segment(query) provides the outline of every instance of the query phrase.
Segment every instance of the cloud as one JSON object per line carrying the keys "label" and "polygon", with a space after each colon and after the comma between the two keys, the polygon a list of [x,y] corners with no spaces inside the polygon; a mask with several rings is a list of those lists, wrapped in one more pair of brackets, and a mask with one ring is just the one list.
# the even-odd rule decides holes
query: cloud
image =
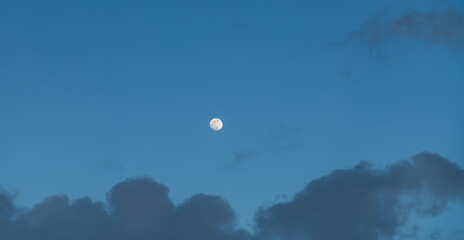
{"label": "cloud", "polygon": [[[57,195],[49,197],[27,210],[15,208],[12,195],[0,191],[0,239],[5,240],[21,239],[26,240],[65,239],[92,240],[137,240],[160,239],[185,240],[271,240],[275,239],[298,240],[327,239],[365,240],[390,239],[396,236],[407,236],[399,230],[407,221],[410,213],[417,213],[421,216],[432,217],[442,214],[450,202],[464,199],[464,170],[459,166],[436,154],[422,153],[412,157],[410,161],[400,161],[384,168],[375,168],[365,161],[349,169],[335,170],[330,174],[310,182],[290,200],[259,209],[256,214],[254,234],[236,226],[236,214],[224,198],[200,193],[192,196],[179,205],[174,205],[169,198],[169,188],[148,177],[130,178],[114,186],[107,194],[107,202],[95,202],[86,197],[72,201],[65,195]],[[415,238],[417,227],[408,235],[409,239]]]}
{"label": "cloud", "polygon": [[237,151],[233,153],[233,158],[232,162],[226,165],[226,167],[231,168],[233,168],[237,166],[242,163],[242,162],[253,158],[254,156],[255,158],[256,153],[251,150],[243,150],[241,151]]}
{"label": "cloud", "polygon": [[0,192],[0,224],[1,226],[2,222],[5,222],[10,218],[14,211],[14,208],[12,202],[12,198],[8,193],[1,191]]}
{"label": "cloud", "polygon": [[453,51],[461,50],[464,46],[464,12],[454,7],[450,7],[442,11],[433,12],[429,13],[425,12],[411,11],[401,16],[390,21],[383,21],[378,17],[374,17],[368,20],[358,29],[350,33],[345,40],[344,44],[360,44],[368,46],[370,50],[374,50],[389,40],[395,38],[403,38],[426,42],[443,46]]}
{"label": "cloud", "polygon": [[429,153],[422,153],[413,157],[411,161],[401,161],[383,169],[375,169],[368,163],[362,162],[351,169],[334,171],[328,175],[310,182],[291,201],[274,205],[268,208],[259,210],[256,215],[256,231],[259,239],[317,239],[336,240],[340,239],[355,240],[392,239],[395,235],[400,234],[399,230],[406,222],[412,212],[431,217],[439,215],[445,210],[448,204],[464,197],[464,173],[463,169],[438,155]]}
{"label": "cloud", "polygon": [[272,154],[276,154],[284,152],[288,150],[293,149],[299,147],[299,144],[297,140],[298,136],[301,132],[301,128],[296,126],[289,126],[284,124],[280,124],[269,132],[269,134],[262,138],[261,145],[253,149],[245,149],[233,152],[233,158],[232,162],[228,163],[225,167],[233,168],[248,160],[252,159],[259,155],[260,152],[267,152]]}
{"label": "cloud", "polygon": [[148,177],[128,179],[114,186],[107,194],[107,204],[100,202],[94,202],[89,198],[84,198],[72,201],[65,195],[52,196],[37,204],[30,210],[23,213],[13,219],[9,218],[13,213],[12,200],[4,193],[0,193],[0,203],[1,215],[5,222],[0,222],[0,239],[5,240],[20,239],[43,240],[47,239],[114,240],[182,239],[223,240],[247,239],[248,232],[236,228],[236,220],[235,213],[226,201],[221,197],[202,194],[195,195],[176,207],[168,197],[168,188]]}

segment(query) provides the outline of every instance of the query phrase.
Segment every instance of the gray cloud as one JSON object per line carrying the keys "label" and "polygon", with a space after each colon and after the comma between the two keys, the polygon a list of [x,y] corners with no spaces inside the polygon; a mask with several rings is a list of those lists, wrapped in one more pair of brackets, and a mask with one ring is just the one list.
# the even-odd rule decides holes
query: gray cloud
{"label": "gray cloud", "polygon": [[14,211],[14,208],[12,202],[12,198],[8,193],[1,191],[0,192],[0,226],[4,223],[10,218]]}
{"label": "gray cloud", "polygon": [[0,207],[3,220],[0,225],[0,239],[4,240],[23,239],[45,240],[46,239],[115,240],[176,239],[192,239],[213,240],[222,239],[226,240],[245,239],[249,236],[248,232],[236,228],[236,220],[235,213],[225,200],[217,196],[198,194],[186,200],[181,205],[176,207],[168,197],[168,188],[147,177],[141,178],[132,178],[118,184],[111,189],[107,195],[108,205],[101,202],[94,202],[88,198],[84,198],[72,201],[65,195],[52,196],[37,204],[30,210],[22,213],[14,219],[10,217],[14,209],[10,198],[4,193],[0,194]]}
{"label": "gray cloud", "polygon": [[369,46],[370,51],[378,47],[390,39],[400,37],[441,45],[453,51],[459,50],[464,47],[464,11],[451,7],[445,10],[430,13],[414,11],[409,12],[406,14],[390,21],[383,21],[379,17],[375,17],[368,20],[358,29],[350,33],[345,40],[345,44],[354,43],[358,43]]}
{"label": "gray cloud", "polygon": [[329,175],[312,181],[289,202],[280,203],[265,209],[260,209],[256,215],[256,228],[258,239],[317,239],[336,240],[340,239],[357,240],[392,239],[395,235],[400,234],[399,228],[405,224],[409,216],[413,211],[425,216],[435,216],[441,214],[449,203],[464,198],[464,173],[463,169],[436,154],[423,153],[413,157],[411,161],[401,161],[383,169],[375,169],[366,162],[360,163],[351,169],[334,171]]}
{"label": "gray cloud", "polygon": [[[236,226],[236,215],[226,200],[218,196],[197,194],[187,199],[180,205],[174,205],[169,198],[169,188],[148,177],[131,178],[115,185],[107,194],[107,202],[95,202],[88,198],[71,200],[65,195],[56,195],[45,199],[28,210],[14,208],[12,195],[0,191],[0,239],[5,240],[19,239],[24,240],[67,239],[90,240],[133,240],[163,239],[182,240],[260,240],[265,239],[310,240],[314,239],[339,240],[369,240],[392,239],[397,236],[413,239],[417,236],[418,227],[413,228],[410,232],[402,233],[400,229],[408,220],[410,213],[416,213],[420,216],[431,217],[439,215],[445,211],[448,204],[464,198],[464,169],[437,154],[421,153],[406,161],[400,161],[384,168],[375,168],[365,161],[352,168],[343,170],[335,170],[330,174],[310,182],[290,200],[258,209],[255,219],[255,232],[251,233]],[[433,237],[446,236],[442,234]]]}

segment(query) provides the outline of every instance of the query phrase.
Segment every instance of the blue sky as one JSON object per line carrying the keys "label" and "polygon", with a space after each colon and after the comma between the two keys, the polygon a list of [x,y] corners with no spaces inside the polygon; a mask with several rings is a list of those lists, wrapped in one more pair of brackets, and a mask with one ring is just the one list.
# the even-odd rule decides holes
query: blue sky
{"label": "blue sky", "polygon": [[[74,198],[89,196],[96,200],[104,200],[106,192],[116,183],[132,176],[147,175],[170,187],[170,198],[177,204],[197,192],[224,196],[237,212],[242,226],[250,225],[257,207],[275,202],[276,196],[291,196],[312,180],[327,174],[334,169],[351,167],[361,160],[368,160],[379,167],[424,151],[437,153],[464,166],[464,48],[449,48],[446,44],[410,37],[394,36],[373,47],[354,41],[350,37],[374,18],[387,22],[412,10],[430,12],[451,8],[464,9],[463,2],[457,1],[335,1],[169,1],[0,1],[0,186],[9,191],[19,192],[15,203],[28,208],[51,194],[65,193]],[[225,127],[216,133],[207,124],[214,116],[222,119]],[[230,167],[238,153],[244,156],[238,164]]]}

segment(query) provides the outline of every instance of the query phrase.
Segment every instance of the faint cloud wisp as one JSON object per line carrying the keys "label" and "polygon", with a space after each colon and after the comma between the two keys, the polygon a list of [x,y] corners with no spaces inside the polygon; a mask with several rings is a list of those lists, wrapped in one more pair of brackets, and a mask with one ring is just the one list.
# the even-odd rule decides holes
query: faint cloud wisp
{"label": "faint cloud wisp", "polygon": [[280,124],[269,132],[270,133],[263,138],[260,145],[253,149],[246,149],[238,151],[233,152],[233,158],[231,162],[225,165],[228,168],[234,168],[244,162],[252,159],[260,155],[259,153],[264,152],[274,154],[278,154],[289,150],[298,148],[300,145],[297,139],[302,129],[298,126],[289,126],[284,124]]}
{"label": "faint cloud wisp", "polygon": [[450,7],[441,11],[427,12],[411,11],[397,18],[387,21],[377,16],[367,20],[361,27],[348,34],[342,44],[359,44],[367,46],[371,52],[387,41],[394,38],[399,37],[441,45],[452,51],[460,51],[464,46],[464,11],[454,7]]}

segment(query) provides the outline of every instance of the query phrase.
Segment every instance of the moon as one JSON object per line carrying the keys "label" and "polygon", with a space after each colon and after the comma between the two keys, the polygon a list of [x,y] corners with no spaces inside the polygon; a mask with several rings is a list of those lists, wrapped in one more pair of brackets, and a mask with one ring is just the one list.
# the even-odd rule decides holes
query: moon
{"label": "moon", "polygon": [[209,124],[212,130],[217,131],[221,130],[223,126],[223,125],[222,121],[218,118],[213,118],[210,122]]}

